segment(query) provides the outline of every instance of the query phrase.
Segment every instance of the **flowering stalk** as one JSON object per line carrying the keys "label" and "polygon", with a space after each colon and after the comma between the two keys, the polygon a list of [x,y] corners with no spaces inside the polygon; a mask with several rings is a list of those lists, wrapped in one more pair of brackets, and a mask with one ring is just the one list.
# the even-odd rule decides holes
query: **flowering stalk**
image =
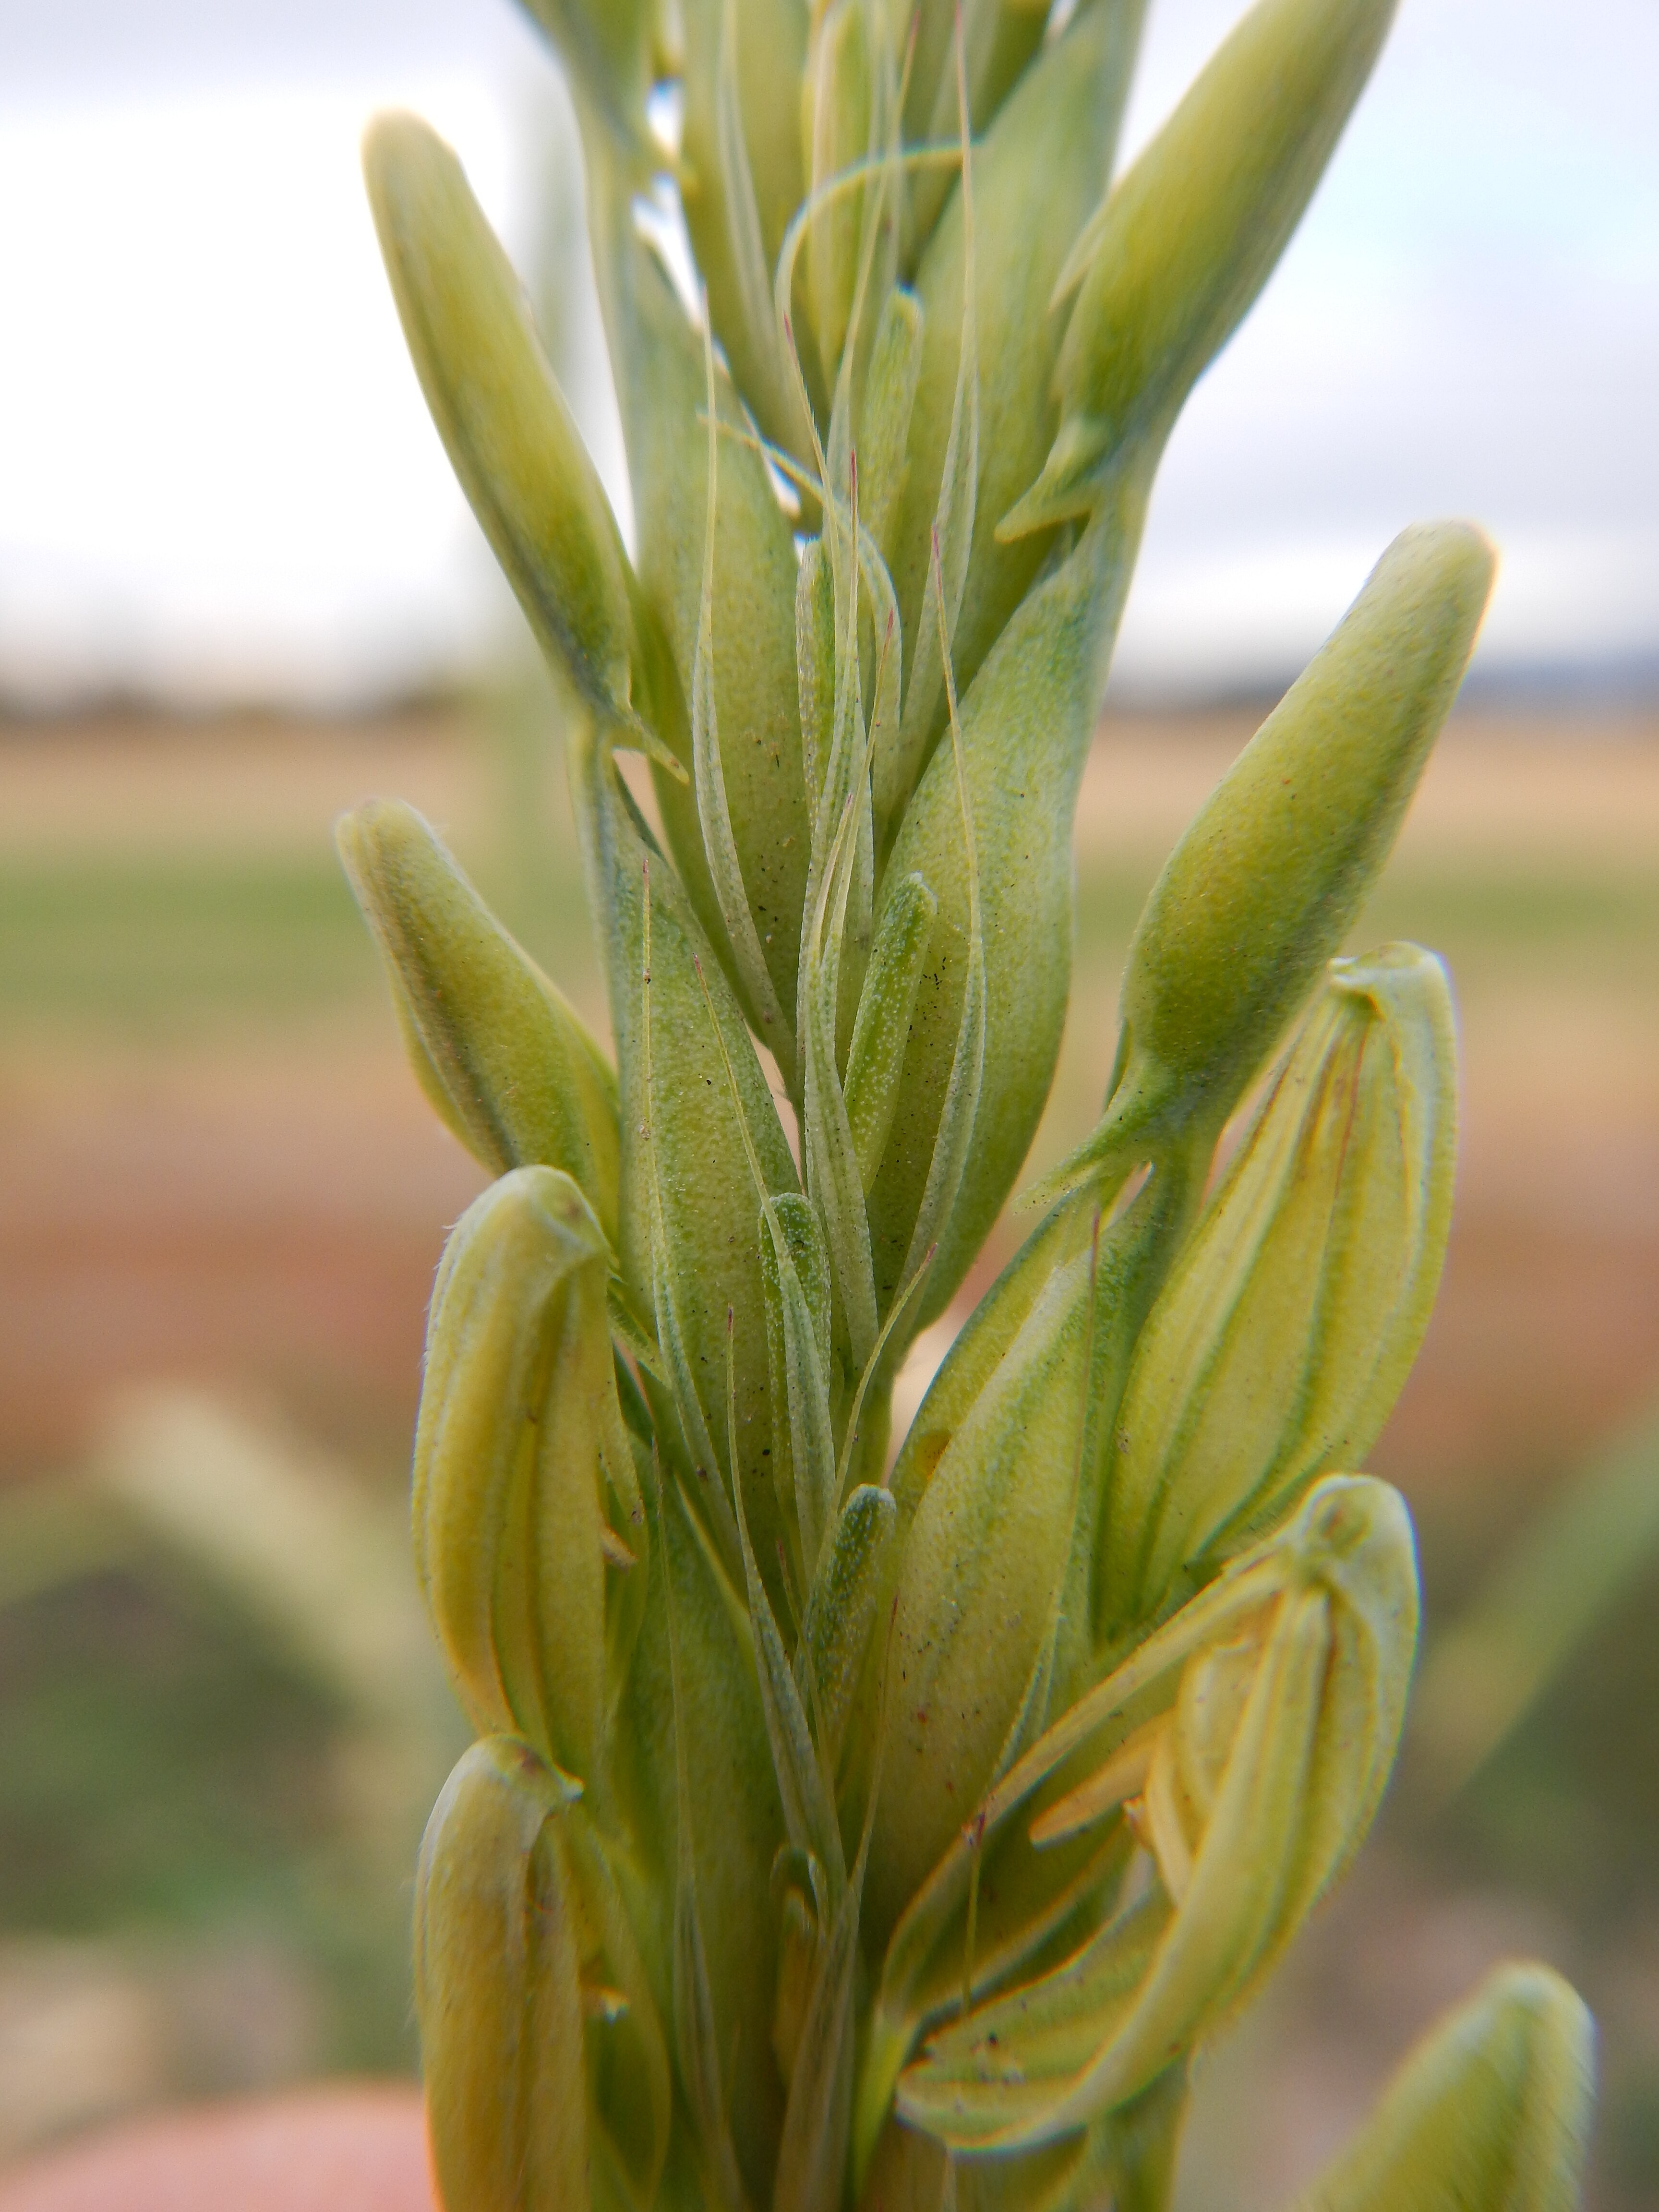
{"label": "flowering stalk", "polygon": [[[890,1437],[892,1380],[916,1331],[947,1308],[1012,1187],[1048,1093],[1068,995],[1072,815],[1158,456],[1186,395],[1264,283],[1326,164],[1388,27],[1389,0],[1259,0],[1143,155],[1112,181],[1141,0],[532,0],[568,70],[586,151],[589,222],[639,525],[630,561],[512,272],[447,147],[407,115],[373,126],[366,169],[394,295],[438,430],[571,705],[570,778],[609,993],[613,1064],[406,807],[371,805],[340,829],[422,1085],[495,1180],[456,1228],[434,1297],[415,1470],[416,1560],[453,1681],[479,1735],[433,1814],[416,1890],[417,1989],[435,2163],[448,2212],[673,2207],[813,2212],[890,2203],[1155,2208],[1167,2200],[1193,2053],[1248,2000],[1366,1834],[1397,1747],[1417,1629],[1415,1550],[1399,1498],[1357,1473],[1414,1357],[1443,1256],[1455,1131],[1455,1054],[1444,973],[1413,946],[1339,957],[1458,686],[1486,596],[1492,554],[1462,524],[1407,531],[1191,827],[1152,892],[1129,957],[1117,1066],[1098,1129],[1044,1186],[1045,1214],[960,1333],[906,1437]],[[1534,1976],[1431,2042],[1310,2203],[1409,2208],[1435,2144],[1461,2144],[1457,2203],[1510,2211],[1566,2204],[1575,2186],[1586,2048],[1571,2000]],[[690,313],[634,218],[651,184],[678,191],[703,290]],[[1206,1199],[1221,1132],[1271,1066],[1252,1121]],[[645,757],[659,827],[618,768]],[[653,135],[676,83],[678,143]],[[756,1048],[782,1079],[793,1143]]]}

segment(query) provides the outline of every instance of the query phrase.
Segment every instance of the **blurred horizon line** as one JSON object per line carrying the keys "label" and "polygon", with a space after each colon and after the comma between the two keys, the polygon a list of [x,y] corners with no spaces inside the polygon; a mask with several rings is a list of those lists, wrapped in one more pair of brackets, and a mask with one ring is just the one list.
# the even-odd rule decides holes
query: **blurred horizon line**
{"label": "blurred horizon line", "polygon": [[[0,740],[79,724],[188,725],[246,724],[252,728],[384,723],[445,717],[465,712],[544,677],[527,675],[526,662],[502,657],[408,681],[328,690],[288,691],[252,684],[213,690],[119,682],[47,690],[0,682]],[[1457,709],[1602,720],[1634,714],[1659,715],[1659,652],[1514,661],[1473,666],[1458,695]],[[1115,673],[1107,689],[1101,720],[1149,715],[1174,718],[1271,710],[1302,672],[1287,662],[1281,669],[1232,678]]]}

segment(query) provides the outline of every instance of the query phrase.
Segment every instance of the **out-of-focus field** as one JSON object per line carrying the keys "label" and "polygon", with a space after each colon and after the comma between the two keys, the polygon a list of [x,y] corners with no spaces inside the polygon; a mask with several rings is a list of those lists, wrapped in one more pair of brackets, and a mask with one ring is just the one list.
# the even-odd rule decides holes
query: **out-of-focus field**
{"label": "out-of-focus field", "polygon": [[[140,1385],[188,1388],[391,1518],[414,1413],[424,1302],[446,1228],[481,1182],[406,1075],[373,957],[331,854],[331,817],[370,792],[406,796],[439,823],[501,910],[599,1026],[605,1018],[556,752],[526,705],[332,726],[125,720],[0,728],[0,1501],[41,1504],[110,1452]],[[154,1546],[82,1561],[46,1511],[43,1535],[1,1551],[0,1710],[0,2160],[38,2138],[157,2097],[408,2060],[395,1895],[371,1929],[331,1848],[362,1733],[321,1674]],[[1375,1465],[1406,1487],[1419,1516],[1432,1614],[1452,1606],[1536,1501],[1659,1399],[1659,720],[1501,719],[1468,713],[1447,734],[1355,944],[1410,936],[1449,958],[1463,1014],[1468,1100],[1459,1209],[1439,1315]],[[1279,2202],[1421,2020],[1506,1950],[1538,1948],[1586,1981],[1604,2017],[1609,2089],[1597,2186],[1604,2207],[1659,2203],[1659,1577],[1650,1577],[1474,1792],[1433,1820],[1408,1798],[1265,2011],[1213,2063],[1213,2091],[1248,2141],[1220,2183],[1206,2130],[1190,2145],[1191,2202],[1248,2208]],[[1110,720],[1094,750],[1079,812],[1079,938],[1072,1022],[1032,1170],[1059,1157],[1097,1115],[1113,1052],[1115,986],[1137,910],[1170,845],[1255,725],[1251,715]]]}

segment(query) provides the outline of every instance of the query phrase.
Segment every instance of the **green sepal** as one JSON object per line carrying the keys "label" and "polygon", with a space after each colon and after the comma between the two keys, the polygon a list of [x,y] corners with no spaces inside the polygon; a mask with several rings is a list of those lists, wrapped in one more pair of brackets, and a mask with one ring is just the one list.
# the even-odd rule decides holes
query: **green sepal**
{"label": "green sepal", "polygon": [[601,1788],[607,1716],[605,1455],[618,1431],[606,1305],[607,1243],[585,1199],[568,1176],[538,1166],[516,1170],[493,1184],[464,1214],[447,1245],[433,1296],[411,1486],[415,1563],[458,1693],[481,1732],[520,1734],[591,1786]]}
{"label": "green sepal", "polygon": [[866,973],[847,1062],[843,1089],[852,1137],[865,1191],[873,1184],[892,1121],[913,1014],[931,946],[939,903],[924,879],[914,872],[896,883],[884,902]]}
{"label": "green sepal", "polygon": [[823,1759],[832,1778],[838,1772],[849,1718],[876,1626],[880,1602],[890,1585],[890,1565],[897,1516],[891,1494],[870,1484],[855,1487],[841,1511],[810,1589],[795,1664],[807,1710],[813,1717]]}
{"label": "green sepal", "polygon": [[1295,2212],[1576,2212],[1580,2203],[1594,2086],[1595,2029],[1587,2008],[1560,1977],[1541,1964],[1510,1964],[1495,1970],[1474,1997],[1431,2027],[1389,2084],[1376,2110],[1329,2167],[1296,2201]]}
{"label": "green sepal", "polygon": [[364,167],[377,230],[404,331],[428,403],[456,473],[544,650],[582,699],[611,724],[640,729],[631,701],[635,639],[628,560],[605,491],[534,330],[522,288],[476,201],[453,152],[422,122],[404,113],[377,117],[364,139]]}
{"label": "green sepal", "polygon": [[1204,1580],[1216,1559],[1291,1510],[1318,1474],[1360,1465],[1390,1411],[1425,1330],[1444,1259],[1456,1160],[1456,1042],[1449,988],[1440,962],[1413,947],[1395,945],[1363,959],[1333,962],[1326,984],[1146,1323],[1115,1426],[1100,1569],[1104,1632],[1111,1636],[1161,1613],[1182,1573]]}
{"label": "green sepal", "polygon": [[836,1453],[830,1414],[832,1297],[830,1263],[817,1213],[799,1194],[783,1194],[763,1210],[757,1231],[766,1305],[767,1339],[771,1390],[773,1477],[793,1571],[811,1576],[835,1506]]}
{"label": "green sepal", "polygon": [[894,285],[882,306],[858,403],[855,447],[858,455],[860,511],[862,524],[890,570],[893,531],[911,464],[911,440],[923,347],[923,312],[913,290]]}
{"label": "green sepal", "polygon": [[1490,588],[1495,560],[1487,541],[1465,523],[1407,528],[1389,546],[1343,620],[1221,781],[1166,863],[1136,927],[1121,995],[1122,1028],[1113,1088],[1097,1131],[1041,1186],[1054,1195],[1112,1167],[1176,1146],[1206,1150],[1340,943],[1386,859],[1413,792],[1457,691]]}
{"label": "green sepal", "polygon": [[340,817],[334,835],[355,895],[382,952],[397,1012],[417,1079],[447,1127],[493,1176],[532,1164],[561,1169],[579,1183],[612,1242],[617,1233],[619,1162],[616,1078],[600,1048],[568,1000],[493,918],[432,829],[414,809],[396,801],[374,800]]}
{"label": "green sepal", "polygon": [[999,527],[1005,543],[1093,510],[1109,472],[1134,447],[1157,453],[1197,378],[1229,338],[1267,281],[1307,206],[1374,63],[1393,16],[1395,0],[1261,0],[1226,40],[1080,238],[1060,276],[1060,295],[1081,278],[1054,380],[1062,422],[1039,478]]}

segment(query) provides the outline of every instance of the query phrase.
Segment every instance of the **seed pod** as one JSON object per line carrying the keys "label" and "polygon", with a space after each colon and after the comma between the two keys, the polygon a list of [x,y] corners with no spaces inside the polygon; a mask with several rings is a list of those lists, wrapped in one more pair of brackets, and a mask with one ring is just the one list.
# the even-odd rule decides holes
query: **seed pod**
{"label": "seed pod", "polygon": [[577,1181],[611,1239],[616,1238],[618,1164],[616,1078],[597,1042],[562,994],[497,924],[430,827],[412,808],[396,801],[372,801],[339,818],[335,836],[355,894],[384,956],[396,1010],[417,1079],[448,1127],[492,1175],[533,1164],[558,1168]]}
{"label": "seed pod", "polygon": [[1006,539],[1092,511],[1109,473],[1136,446],[1158,448],[1198,376],[1228,339],[1266,282],[1310,198],[1383,41],[1395,0],[1260,0],[1210,61],[1165,125],[1117,186],[1060,277],[1060,292],[1082,275],[1054,379],[1062,423],[1040,478],[1001,526]]}
{"label": "seed pod", "polygon": [[1255,1987],[1367,1831],[1396,1748],[1414,1646],[1418,1601],[1411,1524],[1395,1492],[1365,1478],[1328,1477],[1285,1531],[1238,1561],[1054,1725],[991,1791],[915,1900],[890,1943],[860,2099],[870,2142],[893,2073],[923,2017],[926,1971],[943,1932],[958,1921],[976,1860],[1018,1820],[1041,1850],[1122,1830],[1144,1843],[1157,1879],[1127,1884],[1119,1908],[1057,1966],[939,2028],[898,2081],[898,2114],[959,2154],[1024,2150],[1061,2136],[1138,2097],[1176,2057],[1211,2036]]}
{"label": "seed pod", "polygon": [[1138,501],[1123,518],[1100,517],[1072,556],[1018,608],[962,704],[961,750],[979,894],[985,1005],[982,1073],[969,1152],[954,1203],[929,1227],[921,1214],[956,1060],[964,997],[974,968],[972,882],[954,746],[938,747],[905,816],[884,881],[876,929],[881,933],[908,877],[919,873],[939,900],[884,1149],[867,1204],[878,1303],[885,1311],[931,1241],[939,1246],[915,1321],[918,1327],[945,1308],[1006,1195],[1034,1133],[1051,1080],[1067,1001],[1073,928],[1072,818],[1140,517]]}
{"label": "seed pod", "polygon": [[1455,1152],[1456,1044],[1449,990],[1439,961],[1412,946],[1391,945],[1365,959],[1332,962],[1326,987],[1146,1325],[1115,1427],[1100,1570],[1105,1632],[1110,1636],[1160,1613],[1185,1571],[1203,1579],[1215,1558],[1288,1511],[1316,1474],[1361,1463],[1392,1407],[1421,1341],[1440,1275],[1449,1221]]}
{"label": "seed pod", "polygon": [[[1065,325],[1049,309],[1049,295],[1067,251],[1109,178],[1145,0],[1084,0],[1067,28],[1024,76],[973,158],[973,242],[980,427],[971,545],[952,646],[957,690],[965,693],[987,653],[1026,592],[1053,541],[1046,533],[1010,546],[997,542],[995,526],[1041,467],[1060,421],[1049,389]],[[961,352],[966,241],[963,198],[954,191],[916,271],[923,344],[904,493],[893,532],[890,562],[903,633],[914,659]],[[943,690],[922,739],[931,740],[945,720]],[[956,137],[954,103],[943,137]]]}
{"label": "seed pod", "polygon": [[1595,2027],[1583,2002],[1558,1975],[1539,1964],[1502,1966],[1473,1998],[1430,2031],[1391,2081],[1376,2109],[1338,2158],[1297,2201],[1294,2212],[1575,2212],[1579,2203],[1593,2091]]}
{"label": "seed pod", "polygon": [[[449,1242],[434,1292],[413,1469],[412,1509],[416,1564],[459,1697],[479,1730],[520,1734],[586,1782],[599,1783],[606,1712],[605,1457],[613,1481],[632,1486],[632,1463],[617,1419],[606,1306],[607,1246],[580,1190],[567,1176],[540,1167],[515,1170],[490,1187],[465,1213]],[[630,1553],[642,1533],[629,1517]]]}
{"label": "seed pod", "polygon": [[587,2075],[584,2047],[580,1967],[584,1931],[559,1828],[572,1796],[568,1786],[522,1743],[500,1735],[472,1746],[449,1778],[425,1831],[416,1875],[415,1984],[433,2162],[444,2203],[459,2212],[583,2212],[589,2203]]}
{"label": "seed pod", "polygon": [[520,285],[470,190],[456,156],[428,127],[412,116],[392,113],[376,118],[364,140],[365,171],[380,240],[405,335],[434,422],[480,524],[550,659],[607,725],[636,726],[631,702],[633,635],[627,559],[607,498],[536,335]]}
{"label": "seed pod", "polygon": [[1122,1030],[1108,1110],[1096,1132],[1041,1188],[1050,1197],[1116,1163],[1178,1145],[1205,1152],[1346,932],[1382,866],[1460,682],[1489,590],[1495,562],[1489,544],[1468,525],[1450,523],[1408,528],[1392,543],[1339,626],[1218,785],[1165,865],[1136,927],[1121,995]]}

